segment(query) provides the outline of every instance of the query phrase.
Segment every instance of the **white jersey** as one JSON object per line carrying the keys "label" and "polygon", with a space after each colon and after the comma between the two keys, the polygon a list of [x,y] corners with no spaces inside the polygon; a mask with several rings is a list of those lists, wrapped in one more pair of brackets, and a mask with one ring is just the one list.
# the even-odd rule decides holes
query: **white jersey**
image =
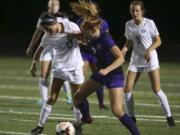
{"label": "white jersey", "polygon": [[64,33],[60,33],[52,34],[45,33],[40,44],[43,48],[49,47],[53,48],[53,56],[52,65],[52,69],[57,69],[63,71],[70,71],[78,69],[82,67],[83,65],[83,61],[81,56],[80,51],[76,38],[73,37],[73,38],[68,35],[71,33],[75,33],[80,31],[80,28],[76,24],[72,22],[67,19],[59,18],[59,20],[64,26]]}
{"label": "white jersey", "polygon": [[150,63],[149,61],[148,64],[145,58],[145,53],[146,51],[150,46],[153,42],[155,36],[159,35],[159,33],[155,24],[153,20],[146,18],[144,18],[142,23],[138,25],[136,25],[133,19],[126,22],[125,31],[125,36],[127,40],[131,40],[133,43],[133,49],[132,51],[130,64],[139,67],[145,67],[155,65],[159,65],[158,57],[157,54],[156,50],[153,50],[151,53]]}
{"label": "white jersey", "polygon": [[[40,59],[40,61],[51,61],[53,56],[52,46],[49,46],[45,48],[41,54]],[[57,22],[60,23],[61,23],[63,19],[63,21],[68,21],[69,19],[67,17],[62,14],[62,17],[60,17],[61,15],[61,13],[57,13],[56,19],[57,17]],[[40,18],[39,18],[37,23],[36,28],[42,30],[41,26],[40,25]],[[53,35],[58,37],[59,34],[58,33],[56,34]],[[46,32],[44,35],[45,37]],[[66,27],[65,30],[67,29]]]}
{"label": "white jersey", "polygon": [[[74,23],[68,22],[72,24],[70,26],[75,28],[72,30],[70,30],[72,29],[67,27],[69,27],[69,24],[63,23],[66,22],[70,20],[67,18],[67,17],[60,13],[57,13],[57,15],[55,15],[57,19],[58,24],[59,23],[62,23],[64,24],[64,28],[65,32],[70,33],[74,32],[73,30],[78,30],[79,30],[79,26],[78,28]],[[51,61],[53,57],[53,53],[52,46],[48,46],[44,48],[43,52],[42,52],[40,57],[40,61]],[[39,18],[36,26],[38,29],[42,29],[40,25],[40,20]],[[55,37],[55,36],[58,37],[59,35],[62,36],[62,33],[57,33],[52,35]],[[45,33],[43,37],[46,36],[47,33]]]}

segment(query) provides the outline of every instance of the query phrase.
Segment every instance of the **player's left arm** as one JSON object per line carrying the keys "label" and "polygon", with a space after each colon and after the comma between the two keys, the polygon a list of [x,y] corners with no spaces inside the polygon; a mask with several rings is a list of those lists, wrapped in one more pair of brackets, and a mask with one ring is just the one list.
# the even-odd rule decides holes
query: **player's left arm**
{"label": "player's left arm", "polygon": [[156,35],[154,38],[154,39],[152,43],[148,49],[146,50],[145,57],[147,61],[148,63],[150,59],[150,55],[153,50],[161,46],[161,39],[159,35]]}
{"label": "player's left arm", "polygon": [[112,54],[114,55],[115,59],[112,64],[111,64],[105,68],[104,69],[100,69],[100,71],[99,71],[102,75],[106,75],[110,72],[122,65],[124,62],[125,61],[123,53],[121,51],[117,45],[116,45],[112,47],[111,50]]}

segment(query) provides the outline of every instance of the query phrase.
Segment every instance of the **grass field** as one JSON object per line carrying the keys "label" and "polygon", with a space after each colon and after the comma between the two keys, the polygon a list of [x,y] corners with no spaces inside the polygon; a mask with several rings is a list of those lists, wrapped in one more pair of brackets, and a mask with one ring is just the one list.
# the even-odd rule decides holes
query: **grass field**
{"label": "grass field", "polygon": [[[30,76],[29,71],[31,60],[30,58],[12,57],[0,57],[0,135],[28,135],[30,131],[37,123],[40,111],[40,107],[37,103],[39,98],[38,85],[38,78],[34,78]],[[165,116],[163,111],[151,90],[149,82],[147,76],[143,75],[137,84],[134,91],[135,105],[135,111],[137,115],[137,125],[140,130],[142,135],[180,135],[180,63],[161,63],[161,77],[162,89],[166,92],[176,123],[176,128],[169,128],[167,125]],[[130,134],[124,126],[118,122],[118,120],[112,115],[111,111],[99,110],[95,93],[89,97],[91,113],[95,119],[93,124],[84,126],[83,131],[84,135],[128,135]],[[56,122],[60,120],[64,121],[69,120],[73,120],[73,112],[70,110],[71,106],[66,103],[65,95],[62,90],[58,101],[55,105],[51,114],[47,122],[45,129],[43,133],[47,135],[55,135],[55,128]],[[105,94],[105,101],[109,109],[109,102],[106,89]],[[128,64],[124,64],[124,70],[125,72]]]}

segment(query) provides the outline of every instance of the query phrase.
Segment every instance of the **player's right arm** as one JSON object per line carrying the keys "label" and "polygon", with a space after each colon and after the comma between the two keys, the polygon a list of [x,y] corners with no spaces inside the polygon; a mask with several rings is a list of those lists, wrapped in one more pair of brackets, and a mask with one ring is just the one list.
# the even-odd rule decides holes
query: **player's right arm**
{"label": "player's right arm", "polygon": [[126,40],[126,42],[123,48],[122,47],[122,52],[124,56],[125,56],[127,52],[132,46],[132,41],[130,40]]}
{"label": "player's right arm", "polygon": [[130,21],[127,21],[125,25],[125,35],[124,33],[126,40],[124,47],[122,48],[122,52],[124,56],[126,55],[127,51],[131,48],[133,44],[131,36],[132,31],[131,33],[130,28]]}
{"label": "player's right arm", "polygon": [[33,58],[30,70],[32,76],[35,77],[36,77],[36,66],[42,52],[44,48],[41,46],[39,46],[36,51],[33,57]]}
{"label": "player's right arm", "polygon": [[36,45],[40,38],[43,32],[41,29],[37,28],[36,29],[34,33],[30,43],[26,51],[26,55],[28,56],[32,55],[34,46]]}

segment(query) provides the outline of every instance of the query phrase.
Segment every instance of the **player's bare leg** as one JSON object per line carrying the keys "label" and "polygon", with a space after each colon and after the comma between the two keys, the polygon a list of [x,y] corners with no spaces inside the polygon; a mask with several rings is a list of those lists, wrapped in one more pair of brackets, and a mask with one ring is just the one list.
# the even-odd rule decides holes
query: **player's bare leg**
{"label": "player's bare leg", "polygon": [[160,69],[158,69],[160,68],[156,69],[148,73],[151,83],[152,88],[158,99],[166,115],[168,125],[171,127],[174,127],[175,125],[174,119],[173,119],[172,115],[168,101],[166,94],[165,94],[161,88],[160,81]]}
{"label": "player's bare leg", "polygon": [[41,104],[45,103],[47,101],[48,97],[48,86],[49,82],[48,84],[48,79],[50,68],[51,61],[40,61],[40,72],[39,85],[39,89],[41,101],[40,99],[39,103]]}

